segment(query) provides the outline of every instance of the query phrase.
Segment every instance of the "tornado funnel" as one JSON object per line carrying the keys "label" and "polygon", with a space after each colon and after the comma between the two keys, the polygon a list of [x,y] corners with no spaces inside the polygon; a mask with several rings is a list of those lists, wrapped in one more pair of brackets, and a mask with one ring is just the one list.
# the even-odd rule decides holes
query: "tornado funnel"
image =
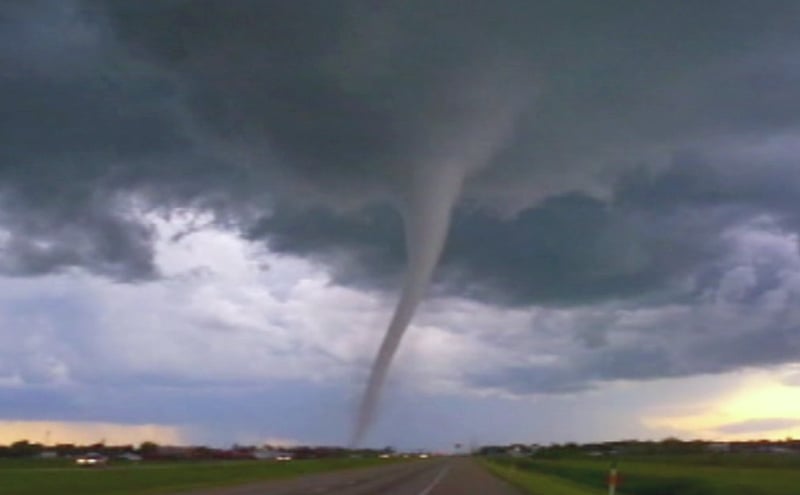
{"label": "tornado funnel", "polygon": [[366,389],[359,408],[352,440],[353,445],[359,444],[373,421],[380,394],[392,360],[397,351],[402,338],[431,279],[434,268],[437,264],[446,240],[452,208],[459,194],[465,173],[458,167],[447,163],[439,166],[419,170],[415,174],[411,200],[404,216],[408,265],[400,298],[372,367]]}

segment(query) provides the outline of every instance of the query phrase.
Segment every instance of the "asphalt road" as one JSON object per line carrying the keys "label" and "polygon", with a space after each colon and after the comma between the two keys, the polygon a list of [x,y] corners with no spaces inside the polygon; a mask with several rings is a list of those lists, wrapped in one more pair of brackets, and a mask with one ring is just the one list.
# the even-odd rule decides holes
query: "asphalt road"
{"label": "asphalt road", "polygon": [[521,493],[504,482],[495,478],[476,462],[467,458],[446,458],[389,465],[372,468],[318,474],[287,480],[257,483],[232,487],[189,492],[181,495],[521,495]]}

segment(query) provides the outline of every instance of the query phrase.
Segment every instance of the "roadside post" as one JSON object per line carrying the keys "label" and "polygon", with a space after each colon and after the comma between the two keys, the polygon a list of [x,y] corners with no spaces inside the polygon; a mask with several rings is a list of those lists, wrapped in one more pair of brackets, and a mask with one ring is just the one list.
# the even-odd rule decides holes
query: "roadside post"
{"label": "roadside post", "polygon": [[616,490],[618,483],[618,479],[617,460],[613,461],[609,471],[608,482],[608,495],[616,495]]}

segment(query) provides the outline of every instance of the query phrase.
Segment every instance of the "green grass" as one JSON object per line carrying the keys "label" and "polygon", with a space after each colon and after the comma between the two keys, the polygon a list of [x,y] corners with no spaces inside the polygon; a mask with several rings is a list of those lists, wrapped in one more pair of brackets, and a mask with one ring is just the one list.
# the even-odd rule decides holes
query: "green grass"
{"label": "green grass", "polygon": [[143,495],[167,493],[206,487],[220,486],[264,480],[285,478],[326,471],[372,466],[392,461],[373,459],[326,459],[322,460],[300,460],[284,463],[260,461],[172,462],[161,462],[134,464],[113,464],[103,468],[78,468],[62,461],[36,460],[28,461],[0,460],[0,495],[62,495],[69,494],[92,495]]}
{"label": "green grass", "polygon": [[602,495],[605,491],[589,488],[565,479],[540,473],[532,470],[524,469],[519,469],[509,464],[503,464],[495,462],[487,462],[486,466],[492,473],[531,494],[544,495]]}
{"label": "green grass", "polygon": [[[675,457],[668,461],[650,458],[645,460],[629,458],[619,460],[619,471],[623,481],[617,493],[624,495],[796,495],[800,492],[800,470],[795,458],[765,460],[749,465],[745,463],[743,458],[718,459],[713,463],[696,462],[697,459]],[[587,493],[601,493],[605,490],[609,463],[608,459],[573,459],[543,460],[534,458],[530,460],[509,459],[494,461],[504,468],[570,482],[592,491]],[[547,489],[531,489],[531,493],[551,494]]]}

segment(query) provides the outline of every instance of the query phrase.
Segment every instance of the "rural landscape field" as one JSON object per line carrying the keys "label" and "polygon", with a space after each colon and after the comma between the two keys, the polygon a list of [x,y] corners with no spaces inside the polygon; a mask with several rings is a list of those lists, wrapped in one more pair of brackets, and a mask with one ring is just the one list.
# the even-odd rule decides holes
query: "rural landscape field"
{"label": "rural landscape field", "polygon": [[375,458],[361,459],[338,458],[340,459],[304,460],[283,463],[258,461],[182,461],[143,463],[112,463],[103,468],[85,469],[76,467],[71,460],[31,460],[0,459],[0,493],[4,495],[137,495],[171,493],[196,489],[302,476],[321,472],[372,466],[387,461]]}
{"label": "rural landscape field", "polygon": [[[87,495],[138,495],[176,493],[197,489],[288,478],[335,470],[372,467],[387,461],[374,459],[345,459],[303,460],[284,463],[249,461],[168,462],[145,464],[113,464],[101,469],[81,469],[64,460],[0,460],[0,492],[4,495],[60,495],[65,493]],[[800,480],[800,458],[755,456],[723,458],[708,456],[679,456],[670,458],[626,457],[616,460],[621,474],[618,495],[796,495]],[[539,495],[599,495],[608,493],[607,478],[610,463],[608,459],[588,459],[581,457],[554,459],[518,459],[507,457],[481,459],[492,473],[530,494]]]}
{"label": "rural landscape field", "polygon": [[[691,456],[656,457],[623,457],[615,460],[621,476],[617,494],[624,495],[796,495],[800,486],[800,457],[748,456],[722,457],[718,456],[697,455]],[[608,473],[612,462],[608,459],[588,459],[584,457],[570,457],[558,459],[495,459],[487,462],[489,468],[496,474],[533,494],[552,495],[598,495],[608,493],[607,483]]]}
{"label": "rural landscape field", "polygon": [[[397,452],[390,448],[374,451],[324,447],[290,447],[279,450],[240,446],[232,449],[182,448],[147,445],[143,448],[93,446],[108,461],[90,468],[77,462],[85,456],[48,450],[37,444],[23,444],[29,450],[4,448],[0,457],[0,495],[104,495],[207,494],[209,490],[231,487],[234,491],[213,493],[305,495],[309,493],[368,495],[388,493],[449,495],[454,492],[445,485],[440,491],[424,492],[412,480],[434,481],[433,486],[447,475],[454,483],[464,483],[479,470],[486,479],[493,477],[495,490],[504,486],[515,494],[546,495],[600,495],[608,493],[611,480],[615,479],[616,495],[797,495],[800,484],[800,442],[789,439],[781,441],[714,442],[667,439],[660,441],[624,441],[589,444],[518,444],[476,447],[459,454]],[[71,452],[87,450],[76,445]]]}

